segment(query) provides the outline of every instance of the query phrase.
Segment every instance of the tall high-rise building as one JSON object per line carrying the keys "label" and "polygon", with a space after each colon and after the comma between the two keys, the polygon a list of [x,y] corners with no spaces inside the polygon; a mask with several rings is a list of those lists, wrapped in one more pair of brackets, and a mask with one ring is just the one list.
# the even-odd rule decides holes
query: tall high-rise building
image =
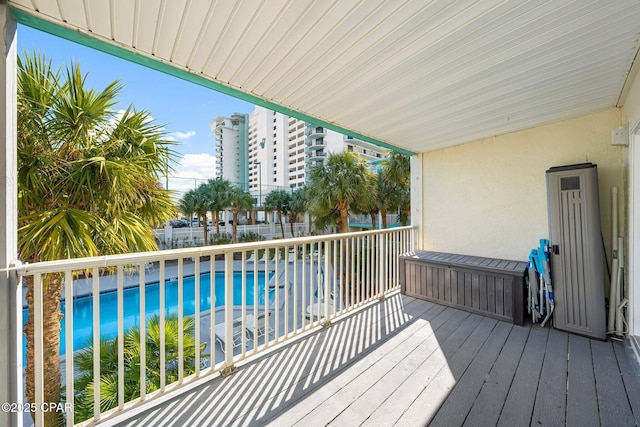
{"label": "tall high-rise building", "polygon": [[241,183],[254,197],[257,205],[262,206],[265,196],[275,189],[285,189],[290,191],[303,186],[307,180],[312,167],[322,163],[330,153],[336,153],[345,150],[357,152],[368,160],[380,159],[386,156],[387,150],[311,123],[281,114],[263,107],[256,106],[253,112],[247,115],[237,113],[229,117],[218,117],[210,123],[216,138],[217,175],[236,184]]}
{"label": "tall high-rise building", "polygon": [[248,161],[249,179],[249,190],[256,200],[258,205],[262,205],[265,195],[274,190],[288,188],[288,147],[286,143],[288,139],[288,117],[262,107],[257,107],[249,116]]}
{"label": "tall high-rise building", "polygon": [[216,176],[228,180],[233,184],[238,185],[242,188],[248,190],[249,177],[248,158],[248,115],[239,113],[234,113],[229,117],[219,116],[214,119],[210,124],[211,129],[216,138],[215,153],[217,161],[216,172]]}
{"label": "tall high-rise building", "polygon": [[288,117],[288,150],[289,156],[288,161],[289,187],[293,189],[304,186],[306,176],[305,171],[305,129],[307,125],[304,121],[292,117]]}

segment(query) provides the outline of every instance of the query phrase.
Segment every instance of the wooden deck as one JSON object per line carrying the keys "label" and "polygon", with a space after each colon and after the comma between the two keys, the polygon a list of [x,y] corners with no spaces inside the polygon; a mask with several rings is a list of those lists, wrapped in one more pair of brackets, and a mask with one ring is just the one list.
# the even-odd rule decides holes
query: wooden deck
{"label": "wooden deck", "polygon": [[332,328],[316,331],[299,340],[242,365],[237,373],[226,379],[214,374],[208,381],[157,406],[123,421],[118,425],[137,426],[195,425],[354,426],[358,425],[439,426],[527,426],[531,425],[606,426],[640,426],[640,382],[621,343],[597,341],[547,328],[527,325],[523,327],[401,295],[397,292],[383,302],[377,303],[335,322]]}

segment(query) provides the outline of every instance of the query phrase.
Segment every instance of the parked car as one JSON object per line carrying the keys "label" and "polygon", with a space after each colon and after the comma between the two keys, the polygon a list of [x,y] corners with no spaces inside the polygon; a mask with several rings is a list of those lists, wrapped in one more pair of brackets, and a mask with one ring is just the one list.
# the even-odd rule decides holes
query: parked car
{"label": "parked car", "polygon": [[184,220],[173,219],[169,221],[170,226],[174,228],[181,228],[186,227],[188,226],[188,222],[182,221]]}

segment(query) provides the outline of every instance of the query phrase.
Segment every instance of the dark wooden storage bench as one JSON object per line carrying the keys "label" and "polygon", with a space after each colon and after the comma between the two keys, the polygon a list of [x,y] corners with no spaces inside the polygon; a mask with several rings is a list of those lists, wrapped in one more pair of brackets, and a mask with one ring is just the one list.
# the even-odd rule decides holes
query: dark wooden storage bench
{"label": "dark wooden storage bench", "polygon": [[525,306],[524,301],[524,276],[527,263],[523,262],[427,251],[416,251],[400,256],[400,279],[402,294],[458,308],[510,322],[519,325],[523,324]]}

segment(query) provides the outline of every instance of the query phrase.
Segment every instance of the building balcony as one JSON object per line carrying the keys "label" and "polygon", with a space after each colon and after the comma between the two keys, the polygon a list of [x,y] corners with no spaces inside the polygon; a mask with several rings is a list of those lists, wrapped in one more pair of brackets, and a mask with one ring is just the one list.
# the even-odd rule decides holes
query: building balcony
{"label": "building balcony", "polygon": [[326,145],[324,144],[315,144],[305,147],[304,153],[307,154],[312,153],[310,152],[321,150],[326,148]]}
{"label": "building balcony", "polygon": [[326,159],[328,153],[324,152],[314,151],[308,155],[306,159],[309,161],[322,161]]}
{"label": "building balcony", "polygon": [[305,136],[310,139],[315,139],[320,138],[326,136],[326,131],[324,128],[320,127],[306,127],[305,130]]}

